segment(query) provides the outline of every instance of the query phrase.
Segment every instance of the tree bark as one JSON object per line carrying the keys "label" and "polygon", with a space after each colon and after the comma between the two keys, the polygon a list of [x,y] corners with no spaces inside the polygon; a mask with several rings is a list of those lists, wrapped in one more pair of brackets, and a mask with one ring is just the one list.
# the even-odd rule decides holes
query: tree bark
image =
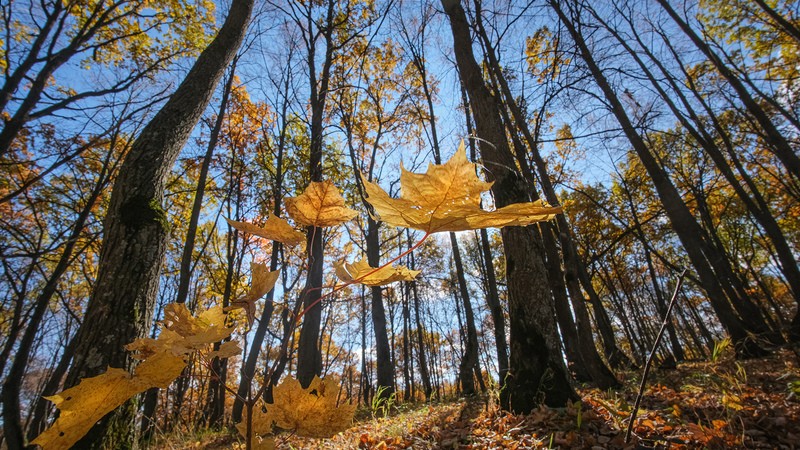
{"label": "tree bark", "polygon": [[[562,359],[556,330],[552,320],[554,313],[544,264],[541,238],[532,227],[505,227],[501,231],[506,258],[511,336],[509,374],[501,394],[501,404],[504,409],[520,413],[528,413],[542,401],[551,406],[563,406],[569,401],[578,400]],[[484,163],[491,166],[495,180],[492,189],[497,207],[529,200],[522,178],[511,170],[515,164],[496,106],[482,76],[482,72],[473,54],[469,26],[464,10],[457,0],[442,0],[443,9],[449,18],[458,70],[470,101],[478,136],[482,139],[481,152]]]}
{"label": "tree bark", "polygon": [[[253,4],[253,0],[234,0],[224,24],[215,38],[201,54],[177,90],[137,138],[123,164],[113,190],[107,215],[104,222],[104,237],[97,278],[82,325],[78,331],[74,361],[67,377],[66,386],[74,386],[82,378],[98,375],[109,366],[132,369],[134,363],[123,347],[137,338],[145,336],[150,323],[166,246],[168,227],[167,217],[162,205],[165,183],[174,162],[209,101],[216,85],[238,49],[246,30]],[[111,413],[98,423],[77,445],[81,448],[129,448],[135,445],[133,421],[135,414],[134,402],[129,402],[115,412]]]}
{"label": "tree bark", "polygon": [[[574,341],[573,345],[565,344],[568,358],[578,362],[571,365],[577,377],[593,381],[602,389],[618,387],[619,383],[611,371],[596,351],[588,311],[586,307],[577,274],[579,264],[569,230],[569,225],[565,215],[559,214],[556,218],[556,225],[548,224],[540,224],[545,249],[548,256],[548,275],[554,295],[557,314],[562,320],[562,336],[565,340]],[[505,118],[515,146],[515,154],[523,175],[533,186],[536,179],[533,169],[529,165],[522,142],[514,137],[517,131],[521,132],[525,139],[539,175],[538,179],[548,202],[555,206],[559,204],[546,164],[538,150],[538,127],[535,135],[531,132],[527,119],[512,93],[491,42],[483,26],[479,10],[476,15],[478,35],[483,41],[491,76],[495,84],[498,98],[503,98],[504,102],[498,102],[498,107]],[[574,322],[566,302],[570,302],[575,313]],[[555,243],[561,243],[561,257]],[[512,120],[503,108],[507,108],[511,112]],[[563,258],[563,269],[560,267]]]}
{"label": "tree bark", "polygon": [[[383,292],[381,286],[371,286],[371,315],[375,336],[376,356],[377,382],[376,393],[380,393],[380,397],[389,398],[394,392],[394,368],[390,352],[390,345],[386,329],[386,316],[383,304]],[[368,216],[367,240],[367,257],[369,265],[373,267],[380,267],[380,255],[379,224]]]}

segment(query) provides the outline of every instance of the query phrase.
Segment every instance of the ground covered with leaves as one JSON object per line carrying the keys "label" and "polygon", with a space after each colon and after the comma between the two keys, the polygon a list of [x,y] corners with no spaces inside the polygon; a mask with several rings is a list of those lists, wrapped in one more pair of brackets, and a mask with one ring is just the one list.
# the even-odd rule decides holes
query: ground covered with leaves
{"label": "ground covered with leaves", "polygon": [[[520,449],[552,448],[573,449],[701,448],[716,449],[737,448],[800,449],[800,359],[789,351],[768,358],[756,360],[682,363],[675,370],[659,369],[652,372],[635,422],[634,433],[629,443],[625,443],[625,430],[638,389],[639,375],[632,372],[625,374],[625,388],[610,393],[588,388],[580,389],[582,401],[561,409],[541,408],[527,415],[512,415],[498,410],[491,396],[441,403],[402,407],[386,418],[366,418],[357,422],[353,427],[331,439],[319,440],[285,436],[277,440],[278,448],[339,449],[484,449],[497,448]],[[156,448],[243,448],[233,436],[208,436],[190,443],[161,443]]]}

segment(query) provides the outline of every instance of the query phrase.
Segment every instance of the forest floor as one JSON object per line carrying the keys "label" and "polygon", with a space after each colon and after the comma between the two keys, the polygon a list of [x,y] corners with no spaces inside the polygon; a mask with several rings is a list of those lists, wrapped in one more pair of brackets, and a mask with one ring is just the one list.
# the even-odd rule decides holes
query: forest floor
{"label": "forest floor", "polygon": [[[792,353],[785,351],[768,358],[739,361],[681,363],[674,369],[656,369],[651,372],[643,397],[630,443],[624,442],[625,430],[639,386],[640,375],[630,371],[624,375],[624,388],[606,392],[588,388],[578,389],[583,401],[561,409],[541,408],[528,415],[512,415],[499,410],[489,396],[434,404],[404,405],[388,417],[358,419],[352,428],[329,439],[305,439],[294,436],[278,438],[278,448],[307,449],[523,449],[546,448],[579,449],[693,449],[697,448],[720,449],[739,448],[800,449],[800,360]],[[216,435],[190,444],[158,446],[173,449],[200,448],[204,449],[241,448],[234,437]]]}

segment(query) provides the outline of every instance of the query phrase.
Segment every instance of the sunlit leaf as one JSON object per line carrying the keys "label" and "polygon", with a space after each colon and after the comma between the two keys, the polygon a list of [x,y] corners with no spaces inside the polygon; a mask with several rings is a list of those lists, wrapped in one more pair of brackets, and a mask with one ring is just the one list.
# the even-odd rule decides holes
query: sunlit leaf
{"label": "sunlit leaf", "polygon": [[[269,412],[262,411],[262,407],[258,404],[253,407],[252,420],[250,424],[253,448],[266,450],[274,448],[273,427],[274,423],[274,419]],[[242,421],[235,425],[242,437],[247,437],[247,426],[248,416],[247,409],[245,409]]]}
{"label": "sunlit leaf", "polygon": [[522,226],[541,221],[549,220],[562,211],[561,207],[551,207],[542,201],[512,204],[493,211],[486,211],[480,208],[480,194],[490,189],[492,183],[482,181],[476,174],[476,165],[467,160],[463,141],[457,152],[447,163],[440,165],[431,164],[425,174],[418,174],[410,172],[401,167],[401,197],[396,199],[389,196],[378,184],[367,181],[362,175],[368,202],[373,206],[378,219],[391,225],[417,229],[431,233],[446,231],[459,231],[492,227]]}
{"label": "sunlit leaf", "polygon": [[373,286],[379,286],[398,281],[412,281],[421,271],[411,270],[404,266],[388,266],[377,269],[372,267],[363,259],[351,264],[344,261],[334,262],[335,273],[341,280],[347,282],[356,281],[362,284]]}
{"label": "sunlit leaf", "polygon": [[271,240],[280,242],[286,245],[293,246],[300,244],[305,245],[306,239],[305,234],[295,230],[286,220],[274,215],[270,215],[263,227],[258,226],[247,222],[241,222],[232,220],[226,218],[226,221],[234,228],[240,231],[262,237]]}
{"label": "sunlit leaf", "polygon": [[[46,450],[71,448],[97,421],[135,395],[154,387],[166,388],[179,376],[186,365],[186,356],[230,336],[234,328],[225,326],[226,315],[220,307],[214,307],[201,313],[197,318],[193,317],[184,304],[173,303],[166,306],[158,339],[146,338],[137,339],[125,348],[135,353],[134,358],[143,360],[136,368],[133,375],[122,369],[109,367],[104,374],[84,379],[77,385],[47,399],[53,402],[60,411],[59,417],[51,427],[39,435],[33,442]],[[211,356],[228,357],[241,352],[236,342],[227,342],[216,352],[211,352]]]}
{"label": "sunlit leaf", "polygon": [[82,380],[79,384],[60,393],[46,398],[55,404],[60,411],[59,417],[52,426],[38,436],[32,443],[41,446],[45,450],[69,449],[89,431],[95,423],[133,396],[153,387],[165,388],[180,375],[186,364],[183,357],[173,355],[169,352],[158,352],[139,364],[132,376],[125,370],[117,368],[110,368],[103,374]]}
{"label": "sunlit leaf", "polygon": [[320,227],[330,227],[339,225],[352,219],[359,213],[345,206],[344,200],[337,188],[329,181],[311,182],[304,192],[299,196],[286,198],[286,209],[295,222],[301,225]]}
{"label": "sunlit leaf", "polygon": [[226,320],[227,316],[221,306],[216,306],[204,311],[197,317],[193,317],[184,304],[171,303],[165,307],[163,323],[164,328],[184,337],[190,349],[202,349],[209,344],[221,341],[230,336],[235,327],[226,327]]}
{"label": "sunlit leaf", "polygon": [[297,380],[287,377],[273,389],[273,404],[267,404],[268,413],[279,427],[286,430],[290,430],[301,436],[312,437],[330,437],[339,432],[347,429],[352,421],[356,406],[350,403],[338,405],[339,386],[333,381],[323,380],[318,377],[314,378],[307,389],[303,389]]}
{"label": "sunlit leaf", "polygon": [[221,344],[219,349],[215,351],[208,353],[207,357],[212,358],[216,357],[222,359],[228,358],[240,355],[242,351],[237,341],[228,341]]}
{"label": "sunlit leaf", "polygon": [[261,263],[251,263],[252,280],[250,289],[248,293],[240,298],[231,302],[231,305],[228,310],[243,308],[247,314],[248,322],[251,326],[255,319],[256,302],[262,297],[272,290],[278,278],[280,271],[274,271],[270,272],[265,264]]}

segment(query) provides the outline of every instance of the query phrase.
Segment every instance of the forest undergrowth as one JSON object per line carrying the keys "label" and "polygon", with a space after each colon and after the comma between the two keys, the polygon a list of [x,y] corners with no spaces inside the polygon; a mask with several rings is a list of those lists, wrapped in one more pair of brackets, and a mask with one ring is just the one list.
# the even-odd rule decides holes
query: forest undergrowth
{"label": "forest undergrowth", "polygon": [[[542,407],[527,415],[515,415],[499,410],[492,394],[436,403],[399,405],[386,417],[376,417],[371,411],[363,410],[352,427],[330,439],[316,439],[287,436],[275,442],[278,449],[528,449],[550,448],[573,449],[726,449],[735,448],[800,449],[800,359],[790,351],[781,351],[770,357],[740,361],[722,355],[714,361],[680,363],[675,369],[660,368],[653,371],[647,383],[630,443],[625,443],[625,433],[640,381],[638,372],[623,372],[624,387],[616,391],[602,391],[588,387],[578,388],[582,401],[560,409]],[[235,434],[205,433],[197,436],[160,436],[151,447],[159,449],[208,449],[244,448]]]}

